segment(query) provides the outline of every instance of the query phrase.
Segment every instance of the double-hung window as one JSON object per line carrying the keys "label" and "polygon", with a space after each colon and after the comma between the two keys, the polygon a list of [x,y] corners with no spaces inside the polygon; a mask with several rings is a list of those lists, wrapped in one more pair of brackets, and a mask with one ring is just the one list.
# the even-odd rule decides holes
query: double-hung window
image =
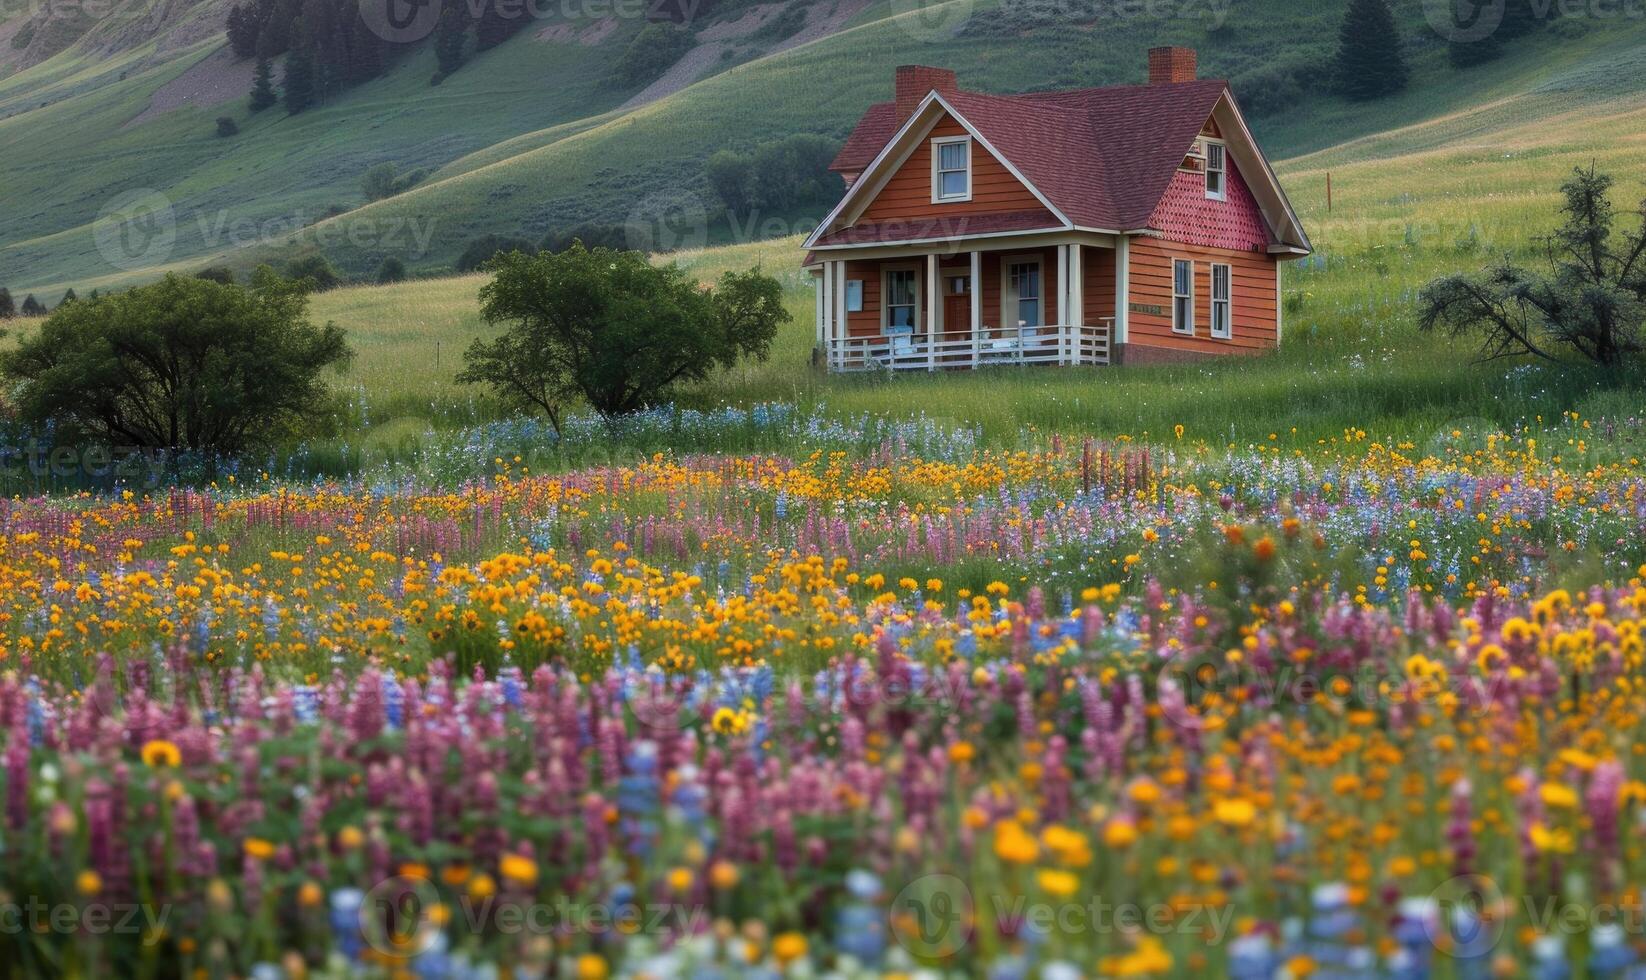
{"label": "double-hung window", "polygon": [[916,327],[918,320],[918,295],[917,272],[911,269],[887,270],[885,284],[886,296],[885,305],[886,327],[890,330]]}
{"label": "double-hung window", "polygon": [[1224,143],[1208,141],[1205,145],[1205,194],[1208,199],[1222,201],[1226,199],[1227,168],[1226,159],[1226,149]]}
{"label": "double-hung window", "polygon": [[1192,335],[1194,328],[1193,261],[1181,260],[1174,260],[1173,271],[1173,317],[1172,328],[1174,332]]}
{"label": "double-hung window", "polygon": [[972,195],[971,155],[971,139],[967,136],[939,138],[933,141],[933,203],[969,201]]}
{"label": "double-hung window", "polygon": [[1212,264],[1211,269],[1211,287],[1210,332],[1212,337],[1220,339],[1230,339],[1232,335],[1232,315],[1231,292],[1232,284],[1231,267],[1226,264]]}

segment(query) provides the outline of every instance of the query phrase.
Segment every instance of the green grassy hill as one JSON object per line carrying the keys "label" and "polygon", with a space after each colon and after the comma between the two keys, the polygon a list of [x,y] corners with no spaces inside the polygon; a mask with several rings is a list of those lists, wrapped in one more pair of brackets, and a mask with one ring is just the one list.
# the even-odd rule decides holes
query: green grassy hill
{"label": "green grassy hill", "polygon": [[[1149,45],[1187,42],[1202,51],[1203,73],[1233,78],[1273,156],[1336,151],[1345,164],[1360,158],[1359,138],[1486,105],[1507,105],[1502,120],[1550,117],[1602,97],[1635,97],[1646,83],[1637,24],[1597,20],[1567,21],[1513,45],[1497,63],[1463,72],[1453,70],[1414,1],[1399,4],[1415,74],[1407,94],[1369,106],[1347,104],[1327,94],[1323,74],[1345,0],[1303,6],[1275,0],[1243,0],[1213,20],[1200,5],[1178,18],[1115,15],[1077,23],[1033,17],[1036,6],[955,0],[920,15],[887,0],[828,0],[807,5],[816,39],[777,36],[754,22],[789,4],[738,7],[698,27],[702,53],[714,56],[676,80],[704,77],[654,101],[625,109],[638,87],[615,85],[610,66],[641,24],[535,24],[432,88],[433,53],[419,50],[382,77],[294,118],[275,108],[251,117],[242,96],[164,111],[184,91],[235,70],[218,37],[169,36],[109,53],[75,46],[0,79],[0,179],[8,209],[0,230],[0,283],[51,301],[66,288],[109,287],[220,261],[239,267],[321,250],[351,276],[366,277],[390,254],[421,272],[445,269],[472,238],[489,232],[539,238],[550,230],[589,221],[645,227],[663,220],[691,241],[729,242],[802,230],[817,213],[762,215],[758,227],[725,221],[701,177],[702,163],[713,151],[810,131],[841,138],[867,103],[888,97],[892,65],[913,61],[955,66],[965,85],[999,91],[1136,81]],[[169,225],[157,246],[115,253],[99,246],[100,216],[132,204],[160,208]],[[385,161],[431,173],[419,187],[389,200],[365,206],[358,182],[368,166]],[[212,120],[226,114],[238,120],[239,136],[216,138]]]}

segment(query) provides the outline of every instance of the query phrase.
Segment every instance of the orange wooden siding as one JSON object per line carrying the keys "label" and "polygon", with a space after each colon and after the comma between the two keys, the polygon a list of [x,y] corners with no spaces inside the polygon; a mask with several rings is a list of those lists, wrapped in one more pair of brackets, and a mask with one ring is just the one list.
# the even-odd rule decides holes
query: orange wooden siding
{"label": "orange wooden siding", "polygon": [[971,153],[972,177],[972,196],[969,201],[934,204],[932,200],[932,139],[968,134],[960,123],[945,115],[911,153],[909,157],[879,192],[858,220],[871,222],[893,220],[922,219],[952,215],[973,215],[1035,211],[1043,213],[1049,225],[1060,224],[1023,183],[979,143],[973,142]]}
{"label": "orange wooden siding", "polygon": [[[1273,348],[1277,345],[1276,260],[1267,254],[1198,247],[1149,238],[1135,238],[1131,242],[1128,329],[1127,344],[1213,354],[1250,353]],[[1173,262],[1178,259],[1194,261],[1194,311],[1195,329],[1192,337],[1172,330]],[[1211,266],[1215,263],[1231,266],[1231,339],[1212,339],[1210,332],[1211,306]],[[1160,307],[1162,314],[1137,312],[1138,305]]]}
{"label": "orange wooden siding", "polygon": [[[1011,261],[1027,257],[1038,258],[1041,264],[1041,297],[1044,326],[1062,323],[1058,270],[1058,249],[1054,247],[984,252],[982,259],[982,324],[991,330],[1015,325],[1015,321],[1001,307],[1006,268]],[[928,295],[926,258],[922,256],[900,259],[847,261],[846,279],[863,281],[863,310],[847,314],[848,336],[861,338],[880,337],[883,332],[883,300],[885,271],[896,267],[916,272],[920,318],[915,334],[925,334],[925,312],[933,298]],[[1084,249],[1085,273],[1085,313],[1088,323],[1096,324],[1100,319],[1115,316],[1116,283],[1113,250],[1089,247]],[[940,257],[937,302],[942,303],[951,277],[971,275],[970,253]],[[940,329],[945,332],[969,330],[970,322],[944,323],[940,312]]]}

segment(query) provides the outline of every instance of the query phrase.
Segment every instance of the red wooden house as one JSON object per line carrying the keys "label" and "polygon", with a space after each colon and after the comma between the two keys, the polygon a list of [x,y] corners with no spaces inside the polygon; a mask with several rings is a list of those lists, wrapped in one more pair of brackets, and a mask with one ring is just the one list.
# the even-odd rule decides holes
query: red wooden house
{"label": "red wooden house", "polygon": [[1248,353],[1276,347],[1282,334],[1280,263],[1309,254],[1309,240],[1225,81],[1197,80],[1194,50],[1162,47],[1149,52],[1150,84],[1005,96],[961,91],[953,71],[914,66],[896,69],[896,101],[870,106],[832,165],[848,184],[845,196],[807,240],[806,265],[815,277],[817,344],[830,370],[963,368],[1000,363],[1105,364]]}

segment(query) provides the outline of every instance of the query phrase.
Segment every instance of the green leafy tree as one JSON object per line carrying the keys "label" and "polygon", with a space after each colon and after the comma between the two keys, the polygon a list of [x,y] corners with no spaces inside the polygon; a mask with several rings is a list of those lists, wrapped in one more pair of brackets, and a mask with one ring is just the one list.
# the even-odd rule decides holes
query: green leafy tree
{"label": "green leafy tree", "polygon": [[750,194],[751,189],[752,162],[748,156],[728,149],[722,149],[711,155],[705,163],[704,175],[709,184],[730,213],[745,214],[751,207]]}
{"label": "green leafy tree", "polygon": [[477,340],[467,352],[458,382],[487,385],[514,407],[545,412],[558,432],[567,403],[578,397],[608,420],[660,403],[679,384],[700,380],[747,357],[766,359],[779,326],[789,320],[778,281],[757,271],[726,273],[714,289],[703,289],[675,266],[652,266],[641,253],[575,245],[562,252],[531,255],[511,252],[492,261],[493,278],[481,290],[482,315],[491,324],[507,324],[508,330],[494,341]]}
{"label": "green leafy tree", "polygon": [[546,235],[540,246],[543,251],[552,252],[564,251],[579,241],[589,249],[604,247],[620,251],[627,248],[628,231],[624,226],[591,222],[585,222],[553,231]]}
{"label": "green leafy tree", "polygon": [[207,280],[226,285],[235,285],[236,279],[233,270],[226,266],[213,266],[201,269],[194,274],[196,278]]}
{"label": "green leafy tree", "polygon": [[273,80],[272,64],[268,58],[259,58],[256,66],[253,86],[249,100],[249,110],[255,113],[272,106],[280,100],[274,87]]}
{"label": "green leafy tree", "polygon": [[672,23],[658,22],[648,25],[637,34],[618,59],[615,67],[619,80],[629,86],[648,84],[662,75],[697,44],[690,29]]}
{"label": "green leafy tree", "polygon": [[489,234],[473,240],[460,255],[455,264],[456,270],[461,273],[468,273],[478,271],[497,255],[505,253],[518,252],[529,255],[537,250],[528,240],[518,237]]}
{"label": "green leafy tree", "polygon": [[392,256],[384,259],[379,267],[376,277],[377,284],[389,284],[403,282],[407,277],[407,270],[403,261],[397,257]]}
{"label": "green leafy tree", "polygon": [[1334,87],[1339,94],[1355,100],[1369,100],[1397,93],[1407,87],[1410,71],[1405,59],[1399,32],[1387,0],[1350,0],[1340,31],[1339,45],[1334,64]]}
{"label": "green leafy tree", "polygon": [[324,255],[314,254],[292,260],[285,265],[284,274],[286,278],[295,281],[305,283],[308,291],[315,292],[329,291],[343,284],[342,277],[331,263]]}
{"label": "green leafy tree", "polygon": [[1565,224],[1541,242],[1548,273],[1542,275],[1516,265],[1509,257],[1478,274],[1446,276],[1431,282],[1420,293],[1420,326],[1426,330],[1444,329],[1454,335],[1479,335],[1487,357],[1529,355],[1553,361],[1561,353],[1574,353],[1597,364],[1616,368],[1641,353],[1646,321],[1646,201],[1636,209],[1640,225],[1616,243],[1612,232],[1617,216],[1608,196],[1614,180],[1593,168],[1577,170],[1563,186]]}
{"label": "green leafy tree", "polygon": [[368,168],[362,179],[362,190],[368,201],[382,200],[402,193],[414,186],[424,178],[426,172],[420,169],[401,175],[396,164],[392,162],[383,162]]}
{"label": "green leafy tree", "polygon": [[332,404],[321,373],[346,363],[351,355],[342,330],[331,323],[317,328],[306,319],[307,297],[301,286],[264,271],[258,272],[251,289],[171,274],[159,282],[89,302],[61,306],[37,332],[0,356],[0,369],[12,384],[19,417],[34,425],[52,424],[79,437],[106,443],[230,454],[276,444],[281,439],[317,430]]}

